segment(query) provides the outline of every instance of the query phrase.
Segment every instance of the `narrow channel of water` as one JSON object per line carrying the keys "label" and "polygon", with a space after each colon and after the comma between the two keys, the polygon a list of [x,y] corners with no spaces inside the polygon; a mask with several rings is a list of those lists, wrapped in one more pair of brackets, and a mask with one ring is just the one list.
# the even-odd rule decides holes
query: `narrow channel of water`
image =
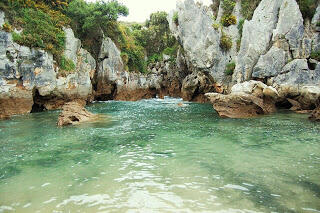
{"label": "narrow channel of water", "polygon": [[95,103],[88,107],[90,111],[109,115],[110,119],[98,123],[84,124],[78,126],[59,128],[55,125],[59,111],[54,111],[18,116],[8,121],[0,121],[0,212],[140,212],[320,212],[320,124],[312,123],[307,120],[305,115],[284,112],[262,117],[249,119],[220,119],[209,104],[185,103],[182,107],[178,106],[181,100],[168,98],[164,100],[154,99],[135,102],[115,102]]}

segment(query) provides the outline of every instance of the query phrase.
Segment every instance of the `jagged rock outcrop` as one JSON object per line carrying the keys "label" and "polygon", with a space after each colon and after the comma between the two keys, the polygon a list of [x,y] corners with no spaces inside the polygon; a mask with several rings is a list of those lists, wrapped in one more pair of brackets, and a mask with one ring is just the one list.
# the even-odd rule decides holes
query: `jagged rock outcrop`
{"label": "jagged rock outcrop", "polygon": [[182,98],[185,100],[188,100],[200,102],[206,102],[206,98],[204,94],[214,90],[214,82],[213,78],[209,75],[204,74],[204,73],[199,72],[197,73],[193,73],[187,76],[183,81],[181,91]]}
{"label": "jagged rock outcrop", "polygon": [[119,50],[110,38],[105,38],[102,44],[99,57],[100,62],[98,70],[96,74],[96,87],[95,96],[97,100],[109,100],[111,99],[132,101],[149,98],[169,96],[176,97],[182,97],[186,100],[190,100],[204,102],[205,100],[204,93],[207,92],[213,91],[213,78],[203,73],[192,73],[181,50],[178,51],[176,63],[172,63],[168,58],[154,64],[150,64],[148,68],[148,74],[125,71]]}
{"label": "jagged rock outcrop", "polygon": [[320,96],[320,63],[317,61],[315,69],[309,69],[307,59],[295,59],[284,67],[279,75],[272,79],[273,87],[275,87],[279,92],[280,97],[284,98],[288,97],[297,101],[302,105],[302,109],[313,109],[317,100]]}
{"label": "jagged rock outcrop", "polygon": [[265,54],[270,46],[270,42],[272,37],[273,31],[276,27],[278,16],[280,5],[281,7],[282,0],[262,0],[253,15],[252,20],[244,22],[243,31],[240,49],[237,59],[237,62],[234,74],[233,76],[234,82],[242,82],[251,79],[252,71],[260,56],[261,55]]}
{"label": "jagged rock outcrop", "polygon": [[282,69],[285,65],[288,59],[287,60],[286,54],[284,50],[276,47],[272,47],[266,54],[261,56],[258,61],[253,70],[252,77],[255,78],[263,79],[267,77],[270,77],[278,75],[281,71]]}
{"label": "jagged rock outcrop", "polygon": [[221,117],[236,118],[244,118],[253,117],[264,114],[268,114],[276,111],[275,103],[278,97],[277,91],[273,88],[266,85],[261,82],[252,80],[247,82],[237,84],[233,86],[230,94],[226,95],[221,94],[217,93],[206,93],[206,95],[209,99],[213,106],[213,107]]}
{"label": "jagged rock outcrop", "polygon": [[79,124],[85,122],[91,121],[97,118],[97,115],[95,115],[84,108],[85,102],[81,101],[74,101],[65,103],[62,108],[62,112],[59,115],[57,125],[60,126],[74,125]]}
{"label": "jagged rock outcrop", "polygon": [[13,41],[11,33],[0,31],[0,117],[7,117],[11,115],[18,114],[28,113],[32,111],[37,111],[45,109],[55,109],[61,107],[65,101],[76,99],[90,100],[92,91],[91,78],[95,69],[95,61],[88,52],[80,48],[79,41],[75,38],[71,29],[66,29],[66,38],[67,48],[65,52],[65,57],[75,61],[76,71],[69,73],[61,72],[53,59],[53,56],[43,50],[34,49],[19,45]]}
{"label": "jagged rock outcrop", "polygon": [[[188,0],[179,2],[177,2],[176,13],[177,11],[179,23],[177,26],[173,19],[174,12],[173,11],[168,15],[168,20],[171,31],[183,47],[187,61],[192,66],[194,71],[207,73],[211,75],[217,83],[225,82],[226,77],[225,73],[226,65],[235,59],[236,54],[236,42],[239,37],[238,29],[236,25],[232,25],[229,27],[224,29],[224,33],[229,35],[231,37],[233,45],[231,50],[225,52],[220,46],[220,40],[223,33],[219,27],[215,29],[213,26],[212,14],[207,7],[200,4],[196,4],[193,0]],[[235,9],[234,9],[239,21],[240,19],[240,2],[237,2]]]}

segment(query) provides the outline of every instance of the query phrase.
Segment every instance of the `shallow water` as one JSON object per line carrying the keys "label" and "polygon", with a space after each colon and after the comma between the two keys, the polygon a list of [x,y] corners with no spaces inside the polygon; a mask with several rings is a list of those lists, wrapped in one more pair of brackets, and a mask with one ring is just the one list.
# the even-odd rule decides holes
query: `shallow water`
{"label": "shallow water", "polygon": [[88,107],[90,111],[109,115],[111,119],[94,123],[89,123],[71,127],[59,128],[55,125],[59,111],[54,111],[18,116],[8,121],[0,121],[0,212],[166,212],[320,212],[320,125],[307,121],[307,116],[285,112],[252,119],[220,119],[209,104],[184,103],[183,108],[176,105],[182,100],[174,99],[154,99],[135,102],[114,102],[96,103]]}

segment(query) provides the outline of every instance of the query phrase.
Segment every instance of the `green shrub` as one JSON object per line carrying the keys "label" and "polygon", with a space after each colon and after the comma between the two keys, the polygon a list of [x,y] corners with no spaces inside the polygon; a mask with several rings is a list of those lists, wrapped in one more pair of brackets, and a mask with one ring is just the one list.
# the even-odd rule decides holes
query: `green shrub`
{"label": "green shrub", "polygon": [[147,64],[159,62],[161,59],[160,60],[160,55],[159,54],[155,54],[151,56],[150,56],[147,61],[149,63]]}
{"label": "green shrub", "polygon": [[13,31],[12,27],[9,23],[5,22],[2,27],[3,30],[7,32],[12,32]]}
{"label": "green shrub", "polygon": [[15,32],[12,32],[12,38],[14,42],[18,43],[22,43],[22,36],[19,34]]}
{"label": "green shrub", "polygon": [[228,75],[232,75],[234,71],[236,65],[235,62],[232,62],[226,65],[226,67],[225,74]]}
{"label": "green shrub", "polygon": [[313,59],[318,60],[316,61],[320,61],[320,50],[316,51],[314,51],[312,52],[310,57]]}
{"label": "green shrub", "polygon": [[316,24],[317,27],[320,27],[320,22],[319,20]]}
{"label": "green shrub", "polygon": [[315,13],[317,7],[318,1],[316,0],[297,0],[297,2],[299,5],[299,7],[304,19],[312,19]]}
{"label": "green shrub", "polygon": [[72,60],[68,59],[64,56],[61,56],[59,59],[60,69],[64,71],[70,72],[75,71],[75,65]]}
{"label": "green shrub", "polygon": [[245,19],[250,20],[251,20],[253,14],[255,10],[261,1],[262,0],[242,0],[241,3],[241,12]]}
{"label": "green shrub", "polygon": [[162,58],[163,54],[171,56],[170,57],[170,61],[174,61],[175,58],[177,54],[178,49],[178,45],[177,44],[171,47],[167,47],[166,49],[164,49],[161,55]]}
{"label": "green shrub", "polygon": [[237,27],[240,35],[241,38],[242,36],[243,31],[243,27],[245,20],[246,19],[241,19],[239,22]]}
{"label": "green shrub", "polygon": [[241,37],[240,39],[237,39],[236,43],[237,47],[237,51],[238,53],[241,47]]}
{"label": "green shrub", "polygon": [[[65,39],[65,35],[62,27],[67,25],[69,23],[69,19],[61,11],[67,6],[67,2],[64,0],[60,1],[56,0],[50,1],[13,0],[4,0],[0,5],[1,9],[5,11],[10,22],[14,27],[23,29],[23,31],[19,34],[13,32],[12,35],[14,41],[19,44],[33,48],[41,48],[53,54],[55,60],[59,62],[59,59],[64,51]],[[10,26],[7,22],[6,25]]]}
{"label": "green shrub", "polygon": [[213,23],[212,26],[215,30],[217,30],[222,26],[218,23]]}
{"label": "green shrub", "polygon": [[234,0],[222,0],[222,7],[224,11],[224,15],[231,15],[236,4],[236,1]]}
{"label": "green shrub", "polygon": [[178,12],[175,12],[173,16],[173,21],[178,27],[179,23],[179,19]]}
{"label": "green shrub", "polygon": [[243,27],[245,19],[241,19],[239,22],[237,27],[239,32],[239,39],[237,41],[237,51],[241,50],[240,49],[242,37],[243,31]]}
{"label": "green shrub", "polygon": [[222,31],[222,35],[220,39],[220,47],[221,47],[223,51],[229,51],[232,47],[232,40],[230,36],[223,32]]}
{"label": "green shrub", "polygon": [[221,24],[226,27],[228,27],[228,26],[237,24],[237,20],[235,16],[233,15],[228,15],[226,14],[222,16],[221,20]]}

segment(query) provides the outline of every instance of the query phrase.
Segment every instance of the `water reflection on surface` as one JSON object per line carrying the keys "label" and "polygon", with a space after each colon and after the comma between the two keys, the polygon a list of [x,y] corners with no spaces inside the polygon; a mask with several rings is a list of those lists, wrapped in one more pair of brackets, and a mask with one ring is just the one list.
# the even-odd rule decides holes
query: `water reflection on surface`
{"label": "water reflection on surface", "polygon": [[176,99],[153,99],[136,102],[104,102],[96,103],[88,107],[90,111],[110,116],[106,122],[88,123],[74,127],[58,128],[55,124],[59,112],[46,112],[14,117],[11,121],[0,121],[0,212],[182,212],[320,212],[320,125],[307,121],[306,116],[284,112],[259,118],[238,120],[237,119],[220,119],[209,104],[184,103],[183,108],[177,104],[183,101]]}

